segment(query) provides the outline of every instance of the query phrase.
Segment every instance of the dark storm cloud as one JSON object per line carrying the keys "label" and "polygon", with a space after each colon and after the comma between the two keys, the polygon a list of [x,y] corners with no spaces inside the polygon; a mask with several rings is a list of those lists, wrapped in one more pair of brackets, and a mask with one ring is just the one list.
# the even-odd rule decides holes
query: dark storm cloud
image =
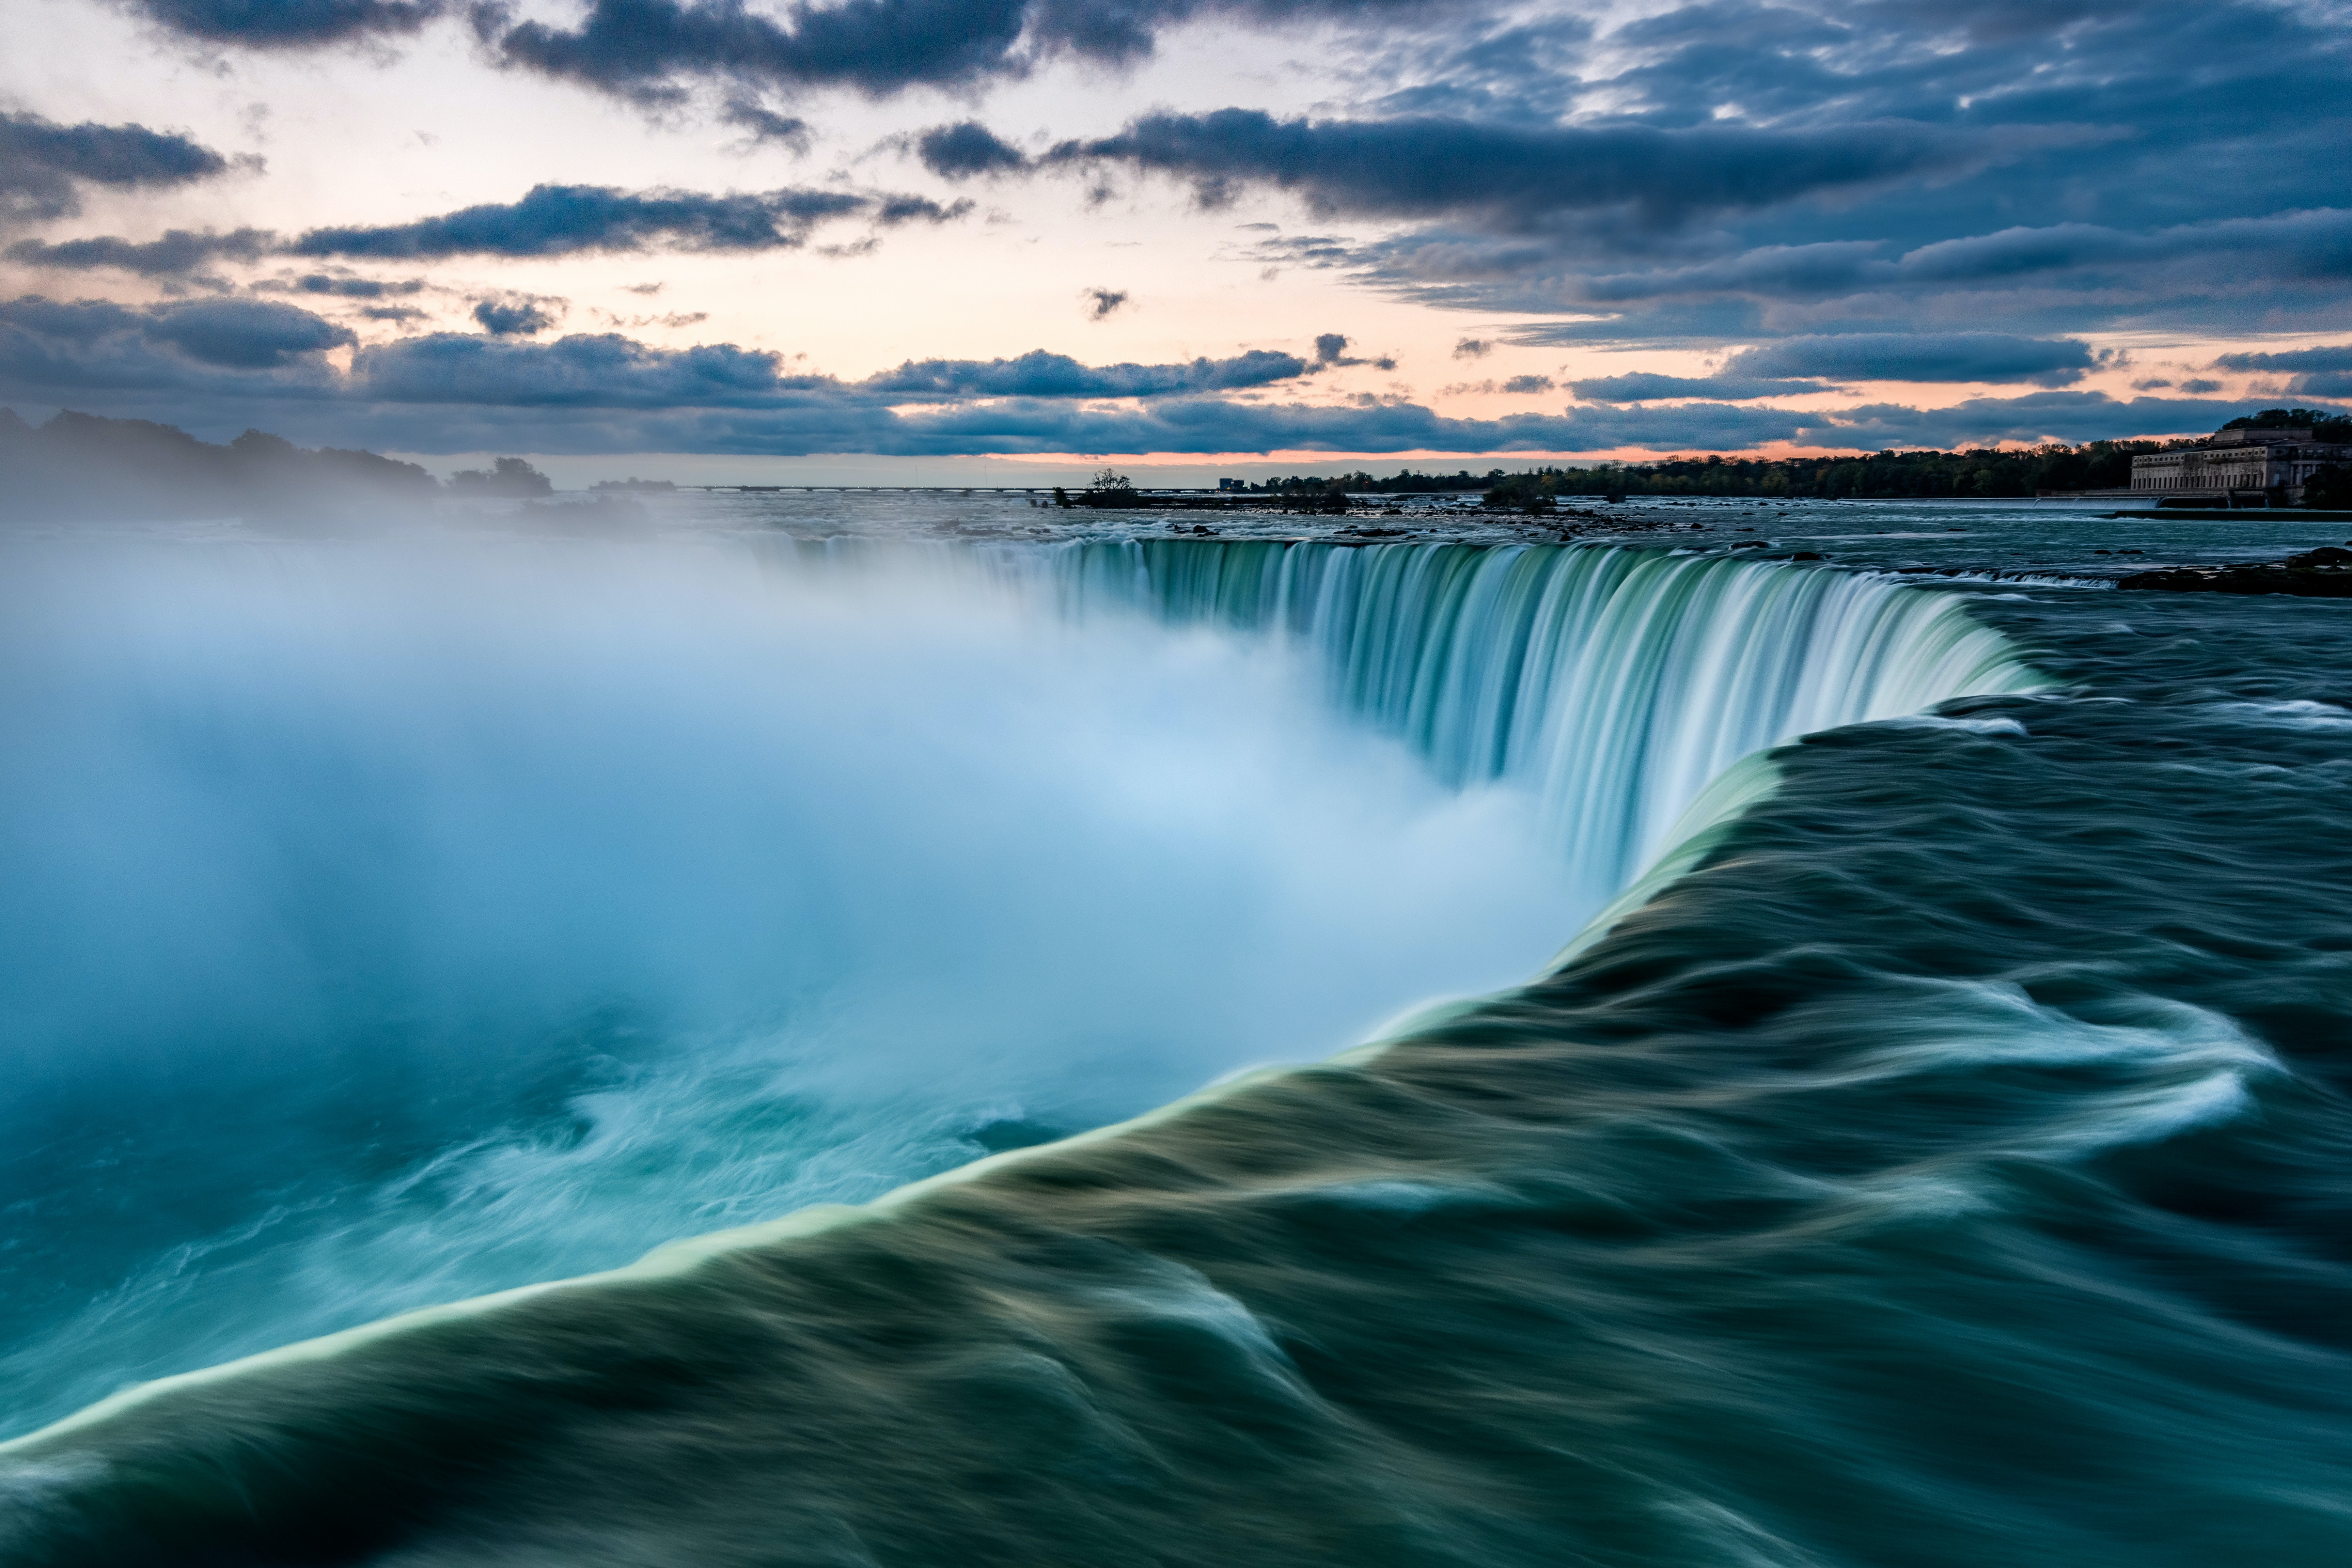
{"label": "dark storm cloud", "polygon": [[977,121],[935,127],[919,133],[914,140],[914,147],[923,166],[942,178],[959,180],[982,175],[1027,170],[1031,161],[1018,149],[1003,141]]}
{"label": "dark storm cloud", "polygon": [[35,114],[0,112],[0,219],[42,219],[70,215],[79,210],[79,188],[83,185],[139,189],[182,185],[220,174],[231,167],[229,159],[186,136],[153,131],[140,125],[62,124]]}
{"label": "dark storm cloud", "polygon": [[1886,183],[1988,161],[2004,152],[1995,140],[1960,138],[1930,125],[1894,122],[1788,130],[1739,127],[1664,130],[1642,125],[1532,127],[1423,117],[1375,121],[1281,120],[1256,110],[1227,109],[1205,114],[1157,114],[1138,119],[1115,136],[1062,143],[1046,155],[1048,163],[1116,163],[1192,180],[1205,205],[1221,205],[1239,184],[1261,184],[1299,192],[1320,212],[1385,216],[1473,216],[1510,227],[1594,208],[1627,208],[1654,225],[1678,221],[1693,214],[1763,207],[1807,195]]}
{"label": "dark storm cloud", "polygon": [[1663,450],[1739,450],[1780,441],[1846,448],[2179,433],[2209,429],[2252,405],[2187,399],[2115,400],[2095,393],[2045,392],[1927,411],[1891,403],[1813,413],[1703,399],[1675,405],[1585,406],[1487,420],[1449,419],[1419,404],[1371,399],[1319,406],[1216,395],[1292,378],[1307,368],[1297,357],[1258,353],[1179,365],[1087,367],[1047,353],[994,362],[918,361],[860,384],[792,372],[781,354],[722,344],[665,351],[615,334],[573,335],[545,343],[441,332],[360,348],[344,375],[323,360],[323,350],[350,343],[346,330],[288,305],[225,300],[143,310],[28,298],[0,305],[0,401],[37,408],[64,405],[208,429],[268,422],[303,440],[435,452],[521,445],[541,451],[653,450],[699,453],[1342,452],[1591,452],[1627,447]]}
{"label": "dark storm cloud", "polygon": [[804,189],[721,195],[675,190],[628,192],[611,187],[541,184],[515,203],[482,205],[404,225],[312,228],[287,247],[296,255],[426,258],[468,254],[541,257],[586,252],[639,250],[657,244],[687,250],[751,251],[798,247],[819,223],[866,214],[889,224],[919,217],[940,222],[969,209],[943,208],[928,199]]}
{"label": "dark storm cloud", "polygon": [[942,397],[1065,397],[1126,398],[1253,387],[1302,376],[1309,366],[1296,355],[1255,350],[1232,358],[1152,365],[1128,363],[1090,367],[1066,356],[1040,350],[1014,358],[985,362],[934,360],[907,363],[859,384],[867,389],[883,393]]}
{"label": "dark storm cloud", "polygon": [[205,42],[262,47],[302,47],[342,42],[365,37],[413,33],[446,8],[441,0],[136,0],[136,9],[171,30]]}
{"label": "dark storm cloud", "polygon": [[2080,381],[2095,362],[2088,345],[2071,339],[2041,339],[1990,332],[1919,333],[1878,333],[1797,336],[1743,351],[1724,364],[1726,376],[1767,379],[1820,378],[1921,383],[2024,382],[2047,386],[2067,385]]}
{"label": "dark storm cloud", "polygon": [[277,237],[265,230],[242,228],[226,233],[170,229],[154,241],[136,242],[112,236],[85,237],[51,244],[27,239],[10,246],[5,253],[10,259],[42,268],[69,270],[113,268],[155,278],[186,274],[223,258],[251,263],[273,247]]}

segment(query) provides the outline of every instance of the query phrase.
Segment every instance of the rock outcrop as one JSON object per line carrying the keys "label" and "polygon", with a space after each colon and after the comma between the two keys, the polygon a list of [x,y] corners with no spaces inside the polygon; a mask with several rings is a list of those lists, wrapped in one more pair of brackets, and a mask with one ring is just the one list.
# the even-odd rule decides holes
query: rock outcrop
{"label": "rock outcrop", "polygon": [[2181,592],[2210,592],[2247,595],[2280,594],[2305,596],[2352,598],[2352,549],[2329,546],[2294,555],[2275,563],[2254,563],[2207,567],[2170,567],[2125,576],[2117,584],[2118,589]]}

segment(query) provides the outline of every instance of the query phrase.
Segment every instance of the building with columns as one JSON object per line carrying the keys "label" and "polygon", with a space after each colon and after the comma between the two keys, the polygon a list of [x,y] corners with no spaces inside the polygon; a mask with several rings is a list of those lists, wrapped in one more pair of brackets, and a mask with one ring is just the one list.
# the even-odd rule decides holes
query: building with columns
{"label": "building with columns", "polygon": [[2152,499],[2193,499],[2236,504],[2249,501],[2292,505],[2301,500],[2303,484],[2323,467],[2352,464],[2352,445],[2319,443],[2312,427],[2224,428],[2197,445],[2168,451],[2137,455],[2132,458],[2131,492]]}

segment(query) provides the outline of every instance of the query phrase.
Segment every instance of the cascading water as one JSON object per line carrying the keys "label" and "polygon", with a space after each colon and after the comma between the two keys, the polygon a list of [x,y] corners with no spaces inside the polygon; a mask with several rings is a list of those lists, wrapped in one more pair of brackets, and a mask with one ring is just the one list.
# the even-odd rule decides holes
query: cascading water
{"label": "cascading water", "polygon": [[1445,791],[1400,748],[1329,714],[1313,689],[1232,637],[1178,637],[1130,619],[1066,627],[1020,597],[903,556],[865,573],[759,574],[738,548],[677,542],[417,539],[292,542],[205,538],[0,542],[0,721],[12,741],[0,781],[0,1410],[17,1432],[120,1386],[433,1302],[620,1264],[661,1242],[827,1200],[861,1199],[1001,1146],[1118,1120],[1243,1065],[1323,1055],[1423,997],[1512,982],[1582,912],[1532,847],[1524,800]]}
{"label": "cascading water", "polygon": [[1693,824],[1685,813],[1738,760],[1803,733],[1918,711],[1958,695],[2029,690],[2044,684],[2005,637],[1969,617],[1960,600],[1856,574],[1706,556],[1587,546],[1475,546],[1449,543],[1333,544],[1174,540],[1076,543],[1030,554],[1067,613],[1138,606],[1176,624],[1209,623],[1281,637],[1317,658],[1336,704],[1406,740],[1452,785],[1510,780],[1535,792],[1580,898],[1608,899]]}
{"label": "cascading water", "polygon": [[[46,1401],[90,1397],[112,1367],[157,1373],[431,1300],[616,1263],[656,1240],[915,1177],[966,1156],[992,1117],[1061,1131],[1138,1110],[1224,1067],[1339,1047],[1387,1010],[1518,971],[1629,880],[1727,764],[1794,734],[2033,681],[2006,644],[1947,597],[1856,576],[1630,550],[1150,541],[977,550],[836,542],[770,552],[766,589],[719,555],[315,545],[32,555],[46,606],[20,621],[11,719],[43,760],[16,773],[12,1036],[26,1105],[90,1119],[135,1179],[204,1162],[174,1205],[197,1229],[117,1227],[152,1255],[100,1258],[35,1242],[20,1269],[91,1273],[89,1306],[19,1288],[67,1317],[16,1322],[16,1380]],[[91,1062],[151,1072],[202,1120],[273,1100],[278,1124],[228,1155],[77,1104]],[[1289,709],[1287,669],[1416,752],[1474,811],[1418,800],[1379,758]],[[919,708],[965,715],[877,748],[869,724]],[[1230,1007],[1152,1001],[1178,975],[1215,975]],[[23,1201],[73,1228],[90,1222],[28,1170]],[[1223,946],[1280,910],[1246,962]],[[1249,879],[1201,876],[1220,855],[1250,858]],[[1555,860],[1523,852],[1527,802]],[[1255,757],[1275,795],[1217,757]],[[370,1154],[317,1144],[336,1125]]]}
{"label": "cascading water", "polygon": [[[71,831],[12,847],[23,898],[52,892],[64,918],[17,972],[19,1054],[47,1049],[47,1108],[74,1105],[76,1029],[137,1034],[136,1051],[196,1050],[173,1022],[192,1010],[212,1042],[194,1118],[227,1117],[240,1094],[301,1108],[247,1163],[206,1151],[236,1126],[184,1128],[161,1153],[119,1125],[78,1154],[157,1184],[207,1170],[131,1258],[80,1259],[37,1235],[30,1258],[85,1281],[23,1338],[15,1366],[51,1405],[116,1367],[167,1373],[417,1304],[615,1264],[646,1244],[932,1175],[976,1153],[1131,1115],[1224,1069],[1346,1044],[1350,994],[1387,1008],[1475,983],[1519,927],[1519,973],[1664,851],[1759,793],[1740,761],[1796,734],[2042,683],[1957,596],[1788,564],[1594,547],[1100,541],[1039,546],[769,545],[765,589],[727,552],[473,557],[304,548],[154,577],[64,574],[122,613],[26,622],[53,668],[7,698],[13,721],[58,742],[10,788]],[[507,1452],[575,1377],[562,1337],[608,1356],[675,1310],[697,1343],[711,1271],[737,1287],[802,1268],[840,1227],[820,1211],[671,1251],[652,1267],[413,1317],[134,1393],[13,1446],[23,1561],[176,1562],[128,1545],[165,1494],[76,1489],[128,1441],[171,1496],[247,1489],[203,1530],[254,1561],[368,1561],[392,1526],[290,1523],[319,1471],[268,1413],[350,1398],[354,1422],[458,1338],[542,1383],[530,1397],[484,1366],[411,1406],[377,1456],[424,1485],[470,1376],[501,1406],[476,1436]],[[922,1216],[1054,1161],[1126,1161],[1239,1107],[1305,1093],[1338,1066],[1247,1079],[1193,1107],[898,1194],[872,1213]],[[366,1135],[362,1160],[303,1145],[320,1128],[367,1126],[362,1100],[445,1080],[442,1120]],[[1227,1311],[1192,1273],[1112,1266],[1089,1289],[1192,1317]],[[89,998],[95,945],[129,923],[149,944],[145,984]],[[22,1212],[89,1226],[86,1204],[34,1189]],[[191,944],[168,916],[210,899],[217,919]],[[1427,771],[1415,784],[1387,761],[1401,740]],[[96,874],[121,903],[69,893]]]}

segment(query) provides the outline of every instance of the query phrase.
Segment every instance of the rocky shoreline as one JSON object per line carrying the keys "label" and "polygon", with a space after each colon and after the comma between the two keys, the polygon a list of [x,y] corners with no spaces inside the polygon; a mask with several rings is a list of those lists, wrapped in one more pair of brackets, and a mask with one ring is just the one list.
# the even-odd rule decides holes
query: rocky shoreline
{"label": "rocky shoreline", "polygon": [[2352,549],[2327,546],[2288,557],[2278,563],[2233,563],[2214,567],[2171,567],[2137,574],[2118,580],[2117,589],[2256,595],[2279,594],[2304,596],[2352,598]]}

